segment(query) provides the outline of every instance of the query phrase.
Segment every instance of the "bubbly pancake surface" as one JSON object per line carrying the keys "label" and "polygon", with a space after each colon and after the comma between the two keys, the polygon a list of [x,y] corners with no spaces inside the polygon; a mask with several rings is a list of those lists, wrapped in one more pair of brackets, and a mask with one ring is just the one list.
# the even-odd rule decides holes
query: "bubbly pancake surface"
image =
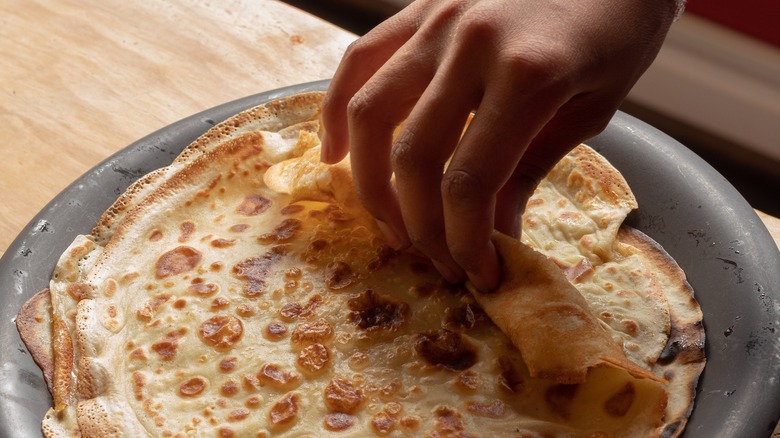
{"label": "bubbly pancake surface", "polygon": [[[545,379],[532,372],[518,349],[465,288],[445,285],[427,260],[411,252],[396,252],[387,246],[355,203],[347,168],[312,165],[309,157],[318,142],[316,116],[320,94],[298,96],[245,113],[217,128],[184,152],[181,159],[132,191],[102,219],[92,236],[78,239],[69,250],[67,274],[53,283],[61,298],[53,308],[53,320],[65,321],[63,332],[72,340],[72,363],[61,359],[60,375],[70,366],[75,376],[43,423],[46,435],[231,436],[310,435],[551,436],[652,436],[688,414],[666,409],[668,398],[688,407],[669,375],[658,373],[657,360],[666,345],[672,326],[666,289],[641,260],[642,251],[618,238],[618,226],[635,203],[629,192],[607,191],[590,170],[603,165],[581,147],[551,175],[553,191],[541,186],[526,215],[524,241],[553,259],[555,275],[566,276],[584,297],[586,311],[623,358],[655,378],[642,378],[620,366],[587,366],[585,381],[573,383]],[[279,124],[256,122],[293,107],[296,116]],[[282,163],[296,163],[304,169],[291,180]],[[267,184],[266,173],[288,175],[287,183]],[[689,392],[698,372],[686,375]]]}

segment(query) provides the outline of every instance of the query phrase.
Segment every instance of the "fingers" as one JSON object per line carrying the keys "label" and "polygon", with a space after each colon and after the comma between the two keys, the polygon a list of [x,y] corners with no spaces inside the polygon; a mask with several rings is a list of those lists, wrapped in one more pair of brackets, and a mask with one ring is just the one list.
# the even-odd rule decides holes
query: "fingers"
{"label": "fingers", "polygon": [[344,158],[349,150],[348,121],[348,104],[353,97],[377,72],[417,31],[417,24],[414,18],[414,10],[402,12],[384,22],[350,45],[337,68],[322,104],[322,121],[325,129],[322,140],[321,157],[322,162],[333,164]]}
{"label": "fingers", "polygon": [[[463,78],[449,78],[446,70],[437,76],[418,101],[393,146],[392,155],[392,166],[395,172],[397,190],[405,225],[412,244],[430,258],[438,270],[449,282],[456,283],[466,280],[465,272],[451,256],[447,245],[441,193],[442,176],[445,164],[458,143],[462,131],[456,127],[464,125],[477,100],[473,91],[476,85]],[[452,80],[460,85],[448,93],[442,91]]]}
{"label": "fingers", "polygon": [[[553,97],[553,93],[544,93],[523,98],[521,93],[508,94],[506,89],[498,86],[488,90],[478,108],[474,119],[452,158],[443,178],[441,191],[447,244],[453,258],[467,273],[469,279],[479,290],[488,291],[494,289],[500,280],[499,261],[490,237],[497,223],[514,222],[514,218],[510,219],[495,214],[499,198],[505,203],[507,197],[515,196],[514,185],[505,190],[501,190],[512,176],[529,142],[551,117],[564,97]],[[515,96],[510,103],[508,96]]]}

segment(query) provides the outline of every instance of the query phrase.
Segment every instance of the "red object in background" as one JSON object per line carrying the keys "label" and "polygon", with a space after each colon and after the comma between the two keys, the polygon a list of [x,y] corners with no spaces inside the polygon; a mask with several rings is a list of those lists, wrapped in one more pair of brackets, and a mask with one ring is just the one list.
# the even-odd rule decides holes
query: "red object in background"
{"label": "red object in background", "polygon": [[780,0],[688,0],[686,11],[715,22],[780,48]]}

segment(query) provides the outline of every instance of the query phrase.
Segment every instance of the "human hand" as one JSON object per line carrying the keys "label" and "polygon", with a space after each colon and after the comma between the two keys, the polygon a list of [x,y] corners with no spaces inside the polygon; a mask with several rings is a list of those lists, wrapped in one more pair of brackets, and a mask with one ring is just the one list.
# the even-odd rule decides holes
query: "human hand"
{"label": "human hand", "polygon": [[[481,291],[493,290],[500,280],[499,259],[489,237],[494,229],[516,236],[520,233],[519,217],[536,185],[562,156],[576,145],[604,129],[623,98],[654,59],[675,15],[675,0],[620,0],[418,0],[352,44],[339,65],[323,104],[322,162],[338,163],[349,151],[357,192],[393,246],[402,247],[411,244],[428,256],[447,281],[458,282],[468,279]],[[476,115],[461,139],[461,128],[473,110]],[[394,129],[405,120],[394,141]]]}

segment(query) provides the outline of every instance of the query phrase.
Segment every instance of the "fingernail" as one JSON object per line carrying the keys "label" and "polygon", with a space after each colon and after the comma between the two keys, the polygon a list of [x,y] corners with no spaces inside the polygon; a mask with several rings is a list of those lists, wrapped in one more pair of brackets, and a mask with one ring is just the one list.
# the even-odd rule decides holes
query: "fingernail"
{"label": "fingernail", "polygon": [[404,242],[387,223],[379,220],[375,220],[379,229],[382,233],[389,246],[396,250],[400,250],[405,246]]}
{"label": "fingernail", "polygon": [[461,283],[464,279],[462,274],[459,272],[454,270],[450,267],[445,264],[439,262],[435,260],[431,260],[434,266],[444,278],[448,283],[455,284]]}

